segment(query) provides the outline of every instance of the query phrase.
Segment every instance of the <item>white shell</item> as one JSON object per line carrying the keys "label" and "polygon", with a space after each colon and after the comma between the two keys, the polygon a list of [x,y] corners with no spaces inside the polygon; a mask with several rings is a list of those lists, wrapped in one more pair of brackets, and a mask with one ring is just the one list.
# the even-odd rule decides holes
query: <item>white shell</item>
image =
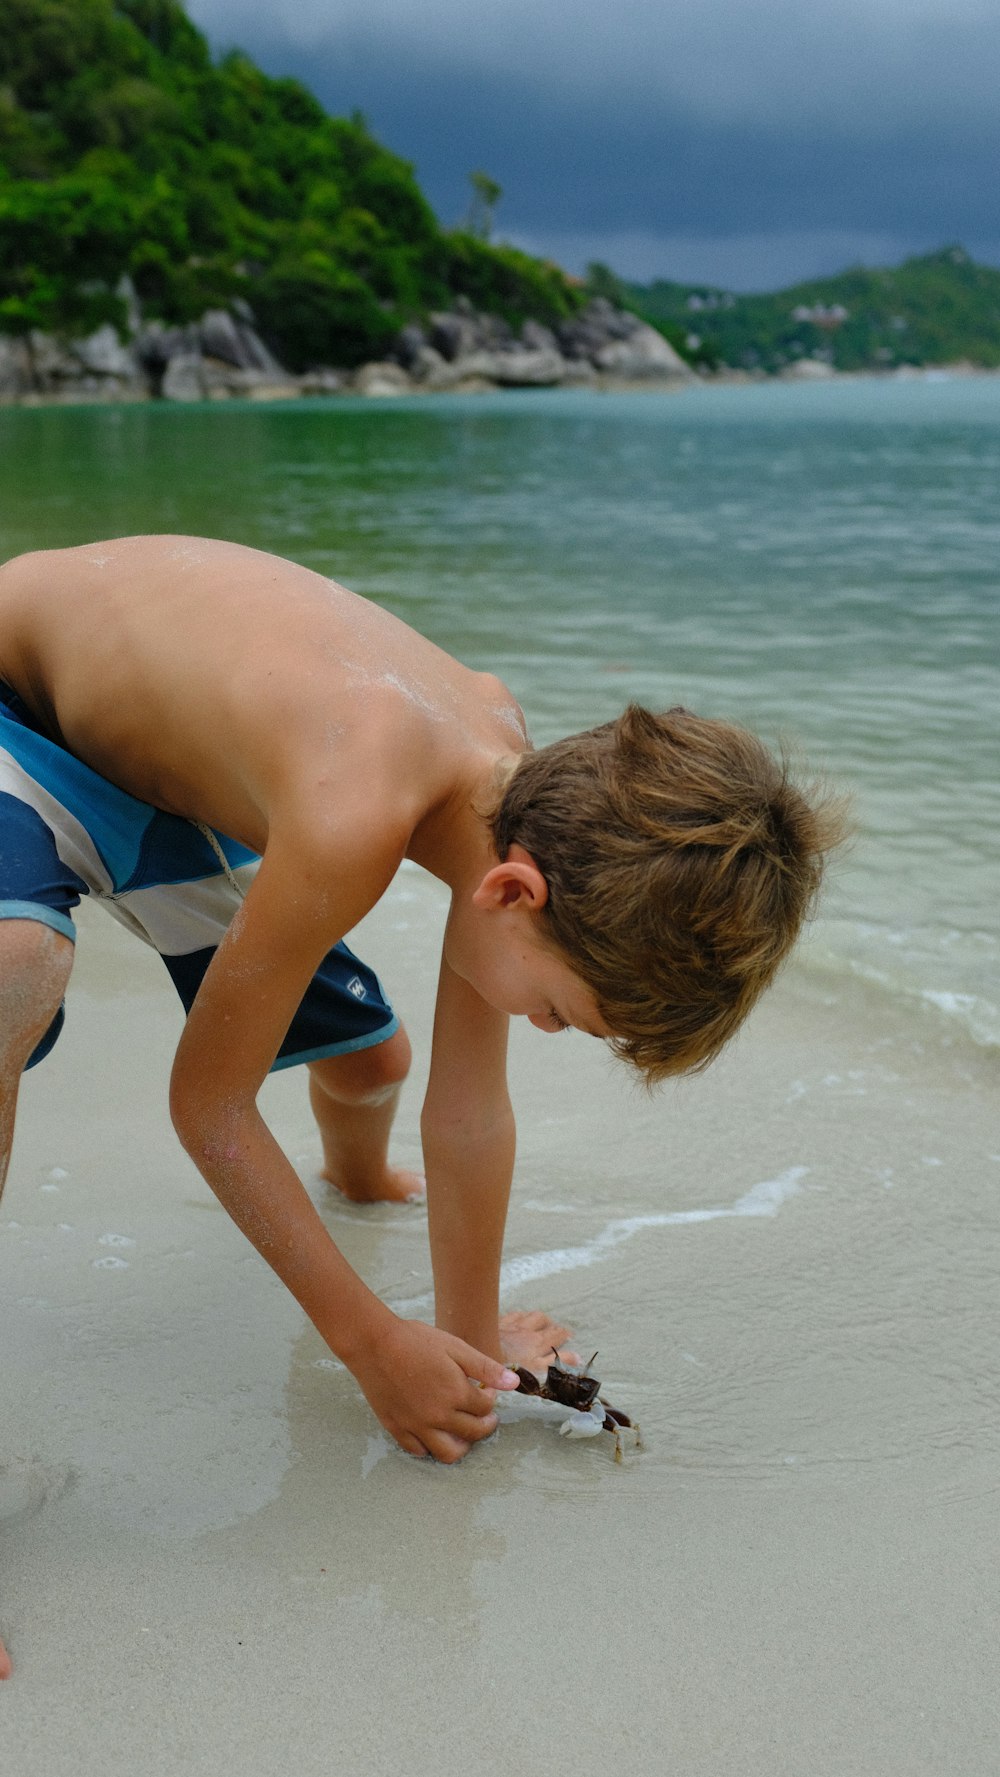
{"label": "white shell", "polygon": [[524,1419],[538,1419],[556,1426],[561,1435],[573,1438],[589,1438],[597,1435],[603,1428],[605,1414],[603,1407],[595,1404],[585,1412],[517,1390],[496,1392],[495,1409],[501,1421],[511,1423]]}

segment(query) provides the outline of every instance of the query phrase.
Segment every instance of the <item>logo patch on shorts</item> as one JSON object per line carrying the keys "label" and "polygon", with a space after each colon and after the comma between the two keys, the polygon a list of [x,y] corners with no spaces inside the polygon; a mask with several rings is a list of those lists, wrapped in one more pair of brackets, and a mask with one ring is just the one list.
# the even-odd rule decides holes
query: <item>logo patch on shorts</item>
{"label": "logo patch on shorts", "polygon": [[351,993],[356,999],[363,999],[367,997],[367,989],[359,977],[356,974],[347,984],[347,991]]}

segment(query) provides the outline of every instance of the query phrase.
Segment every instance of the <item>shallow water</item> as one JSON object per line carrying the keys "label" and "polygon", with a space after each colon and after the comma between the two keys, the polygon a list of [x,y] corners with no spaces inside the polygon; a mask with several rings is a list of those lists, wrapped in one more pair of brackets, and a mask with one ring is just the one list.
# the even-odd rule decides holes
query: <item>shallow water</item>
{"label": "shallow water", "polygon": [[130,531],[168,529],[233,538],[290,555],[386,603],[470,663],[500,671],[522,701],[538,740],[612,716],[631,696],[660,707],[676,702],[743,720],[771,738],[783,736],[855,795],[859,841],[837,875],[804,960],[816,970],[858,972],[907,1005],[919,1028],[1000,1045],[1000,950],[995,917],[1000,866],[1000,378],[692,389],[673,396],[557,394],[181,410],[161,407],[0,412],[0,554]]}
{"label": "shallow water", "polygon": [[[180,1013],[158,962],[94,909],[85,908],[66,1031],[52,1057],[25,1081],[16,1163],[0,1219],[0,1339],[5,1373],[0,1479],[0,1624],[19,1665],[5,1702],[5,1751],[18,1777],[68,1777],[89,1767],[113,1777],[205,1777],[236,1762],[246,1777],[328,1769],[331,1746],[360,1770],[602,1777],[610,1761],[707,1777],[962,1777],[991,1770],[997,1735],[995,1517],[1000,1431],[996,1305],[1000,1155],[992,1125],[988,1054],[919,1043],[866,982],[787,976],[710,1074],[646,1099],[584,1038],[514,1030],[511,1073],[521,1137],[504,1272],[510,1306],[545,1306],[574,1326],[611,1399],[641,1422],[645,1447],[615,1464],[609,1438],[571,1445],[541,1424],[510,1425],[455,1471],[414,1463],[390,1445],[353,1383],[201,1185],[169,1131],[164,1089]],[[408,1207],[359,1211],[324,1192],[303,1084],[291,1070],[268,1083],[264,1111],[350,1261],[399,1312],[427,1313],[430,1285],[424,1214]],[[392,983],[421,1059],[403,1105],[396,1151],[412,1164],[432,1008],[432,937],[443,911],[438,885],[404,871],[358,942]]]}

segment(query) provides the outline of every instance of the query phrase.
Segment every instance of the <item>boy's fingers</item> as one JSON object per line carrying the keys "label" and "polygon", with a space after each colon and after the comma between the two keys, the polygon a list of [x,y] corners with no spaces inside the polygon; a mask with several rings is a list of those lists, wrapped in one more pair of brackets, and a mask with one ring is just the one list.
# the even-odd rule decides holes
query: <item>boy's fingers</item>
{"label": "boy's fingers", "polygon": [[448,1418],[446,1423],[439,1428],[442,1436],[454,1438],[468,1446],[491,1436],[496,1429],[498,1422],[497,1415],[492,1412],[484,1415],[467,1413],[461,1410],[456,1410]]}
{"label": "boy's fingers", "polygon": [[13,1672],[12,1663],[2,1640],[0,1640],[0,1680],[9,1678]]}
{"label": "boy's fingers", "polygon": [[498,1421],[495,1412],[485,1416],[473,1418],[464,1414],[457,1414],[451,1423],[451,1433],[472,1443],[491,1436],[497,1427]]}
{"label": "boy's fingers", "polygon": [[435,1460],[447,1464],[455,1463],[467,1454],[471,1446],[472,1432],[468,1439],[442,1430],[428,1435],[428,1452]]}
{"label": "boy's fingers", "polygon": [[465,1347],[469,1357],[461,1358],[462,1367],[469,1378],[480,1382],[485,1388],[508,1390],[516,1389],[519,1385],[517,1373],[500,1362],[475,1351],[470,1347]]}
{"label": "boy's fingers", "polygon": [[468,1395],[461,1408],[455,1409],[479,1417],[484,1417],[493,1410],[496,1390],[484,1388],[476,1385],[471,1385],[468,1391]]}

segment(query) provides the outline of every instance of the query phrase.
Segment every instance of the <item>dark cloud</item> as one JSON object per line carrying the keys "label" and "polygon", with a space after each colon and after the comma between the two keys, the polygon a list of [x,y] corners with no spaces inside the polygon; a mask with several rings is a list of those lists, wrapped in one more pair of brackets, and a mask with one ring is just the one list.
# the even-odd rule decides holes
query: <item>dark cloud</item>
{"label": "dark cloud", "polygon": [[[218,44],[237,41],[271,71],[296,74],[333,110],[363,109],[377,134],[415,164],[425,190],[445,223],[459,219],[468,202],[467,172],[482,166],[504,186],[500,231],[559,257],[571,243],[636,275],[715,275],[670,263],[679,243],[717,243],[739,271],[739,241],[749,247],[743,275],[719,281],[766,284],[768,256],[776,279],[836,268],[815,261],[836,248],[843,263],[881,242],[889,256],[958,240],[986,257],[997,250],[996,171],[1000,156],[1000,113],[993,90],[1000,59],[1000,10],[951,0],[836,0],[823,11],[777,0],[707,0],[697,12],[636,0],[612,10],[591,0],[512,0],[471,12],[455,0],[429,0],[421,10],[344,2],[332,18],[327,0],[274,0],[265,14],[241,0],[194,0],[189,9]],[[798,238],[803,262],[792,270]]]}

